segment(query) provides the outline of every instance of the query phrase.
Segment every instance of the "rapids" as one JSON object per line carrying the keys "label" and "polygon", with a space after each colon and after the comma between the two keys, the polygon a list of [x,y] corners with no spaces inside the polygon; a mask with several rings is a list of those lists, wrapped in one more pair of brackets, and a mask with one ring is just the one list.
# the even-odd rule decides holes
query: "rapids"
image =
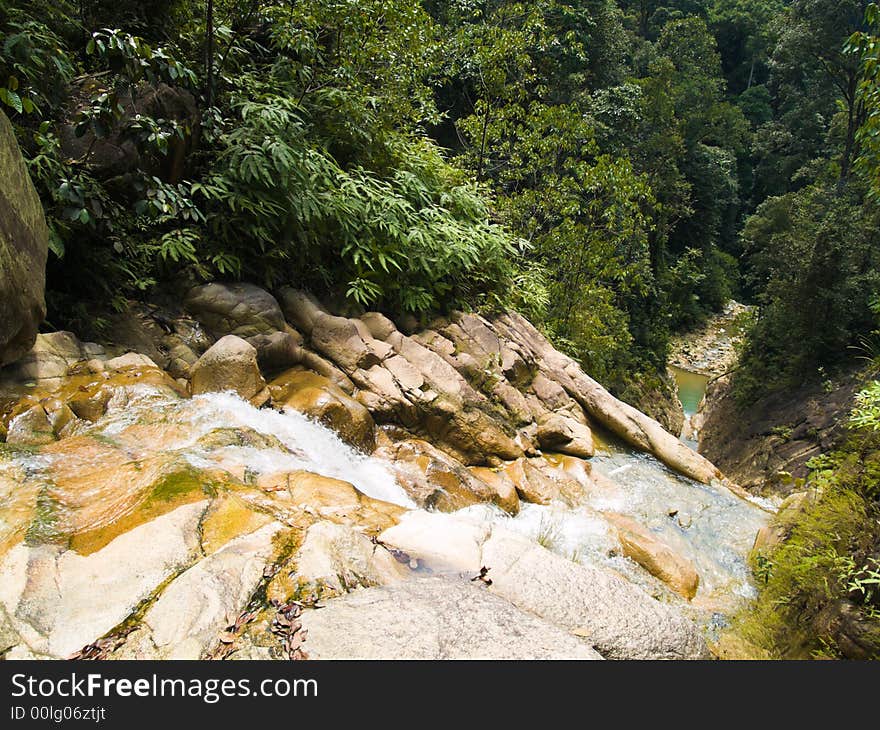
{"label": "rapids", "polygon": [[[0,476],[17,486],[51,485],[58,469],[75,470],[80,482],[94,480],[84,496],[64,494],[56,485],[51,499],[73,512],[81,508],[100,513],[100,523],[106,525],[129,514],[145,501],[136,493],[126,500],[124,491],[137,489],[137,480],[101,483],[107,460],[94,454],[91,445],[99,444],[123,450],[134,461],[158,456],[184,462],[195,469],[244,475],[253,482],[262,475],[300,469],[350,482],[364,495],[412,509],[417,507],[395,478],[392,463],[359,453],[339,439],[334,432],[296,412],[257,409],[229,392],[177,399],[144,386],[134,386],[112,400],[105,415],[95,423],[81,428],[65,449],[5,450],[5,459],[0,459]],[[574,561],[611,567],[662,600],[685,603],[636,564],[621,555],[614,531],[602,517],[604,510],[625,514],[639,521],[692,561],[701,576],[698,594],[686,610],[698,612],[704,622],[732,611],[740,597],[753,595],[745,559],[755,535],[769,515],[759,506],[738,498],[720,486],[703,485],[674,473],[650,455],[633,451],[611,439],[601,442],[592,466],[616,485],[616,489],[588,492],[577,504],[524,505],[515,517],[489,505],[475,505],[459,511],[461,518],[503,525]],[[6,488],[0,507],[6,537],[28,512],[20,503],[24,496]],[[259,434],[239,444],[211,437],[224,432]],[[105,510],[93,503],[105,499]]]}

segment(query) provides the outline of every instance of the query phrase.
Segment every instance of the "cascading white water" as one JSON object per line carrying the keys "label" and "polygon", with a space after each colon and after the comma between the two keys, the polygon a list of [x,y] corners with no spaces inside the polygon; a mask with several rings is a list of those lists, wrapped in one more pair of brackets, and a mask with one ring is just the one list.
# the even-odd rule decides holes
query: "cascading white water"
{"label": "cascading white water", "polygon": [[[659,584],[637,565],[622,557],[615,534],[600,514],[606,510],[632,516],[693,562],[701,576],[700,596],[708,596],[710,604],[719,596],[748,595],[751,589],[745,559],[756,531],[766,522],[767,513],[720,487],[702,485],[673,473],[651,456],[615,445],[593,457],[592,466],[616,483],[618,491],[588,494],[580,504],[524,505],[515,518],[488,504],[471,507],[456,513],[464,519],[506,526],[573,560],[612,567],[656,594]],[[132,458],[156,452],[173,453],[200,469],[214,467],[256,475],[303,470],[349,482],[365,495],[413,509],[416,505],[396,481],[391,463],[356,452],[332,431],[294,411],[258,410],[232,393],[215,393],[182,400],[143,385],[119,391],[110,403],[106,415],[83,432],[100,440],[125,440],[126,429],[138,425],[158,426],[162,444],[145,443],[133,446]],[[204,438],[215,432],[231,428],[267,436],[253,445],[230,445]],[[46,467],[46,458],[22,454],[18,460],[33,473]],[[75,453],[47,458],[78,458]]]}
{"label": "cascading white water", "polygon": [[[415,503],[398,484],[385,464],[357,451],[341,440],[334,431],[290,409],[281,412],[270,409],[257,409],[231,392],[204,394],[181,400],[160,396],[146,388],[139,391],[121,408],[115,409],[112,402],[107,414],[97,425],[96,433],[111,437],[133,423],[158,418],[164,422],[188,425],[185,437],[170,445],[171,449],[182,452],[194,466],[203,468],[221,460],[225,467],[239,465],[256,474],[301,470],[308,471],[349,482],[365,495],[405,507],[414,507]],[[214,430],[243,428],[278,440],[288,449],[229,446],[213,449],[200,447],[198,442]]]}

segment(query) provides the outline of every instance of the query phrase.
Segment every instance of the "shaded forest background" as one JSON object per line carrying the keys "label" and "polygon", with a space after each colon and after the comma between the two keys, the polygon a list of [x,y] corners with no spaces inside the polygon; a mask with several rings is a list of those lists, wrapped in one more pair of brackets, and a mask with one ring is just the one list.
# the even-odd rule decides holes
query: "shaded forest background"
{"label": "shaded forest background", "polygon": [[625,395],[630,383],[662,376],[670,335],[692,328],[734,296],[760,305],[736,381],[744,402],[787,384],[824,376],[855,356],[851,347],[876,348],[878,216],[871,192],[873,146],[869,3],[852,0],[686,0],[679,2],[412,0],[209,0],[205,2],[102,0],[1,2],[0,99],[14,122],[49,215],[52,239],[48,294],[50,326],[100,331],[106,310],[161,289],[213,278],[243,278],[267,284],[293,283],[362,307],[420,315],[453,307],[516,307],[534,319],[595,376]]}

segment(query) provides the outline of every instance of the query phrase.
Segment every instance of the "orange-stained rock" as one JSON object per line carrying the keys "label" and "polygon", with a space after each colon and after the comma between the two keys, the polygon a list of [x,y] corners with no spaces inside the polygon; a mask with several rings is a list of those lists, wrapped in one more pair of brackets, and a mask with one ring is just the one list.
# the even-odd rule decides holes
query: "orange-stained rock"
{"label": "orange-stained rock", "polygon": [[691,561],[676,552],[647,528],[627,516],[614,513],[605,513],[601,515],[615,527],[625,555],[644,568],[685,598],[689,600],[695,596],[699,585],[699,575]]}
{"label": "orange-stained rock", "polygon": [[492,501],[510,514],[515,515],[519,512],[520,502],[514,481],[503,471],[486,467],[470,467],[471,473],[491,488],[495,495]]}
{"label": "orange-stained rock", "polygon": [[401,485],[416,502],[425,507],[432,507],[445,511],[450,511],[481,502],[497,502],[501,499],[495,487],[475,476],[468,468],[448,454],[420,439],[408,439],[375,450],[374,455],[391,461]]}
{"label": "orange-stained rock", "polygon": [[335,431],[346,442],[367,453],[371,452],[375,447],[374,422],[368,410],[327,378],[309,371],[292,369],[280,375],[269,384],[274,404],[289,407],[318,421]]}
{"label": "orange-stained rock", "polygon": [[560,469],[552,467],[541,457],[535,458],[521,458],[504,466],[503,471],[514,484],[517,492],[522,500],[538,504],[548,504],[556,499],[571,504],[575,503],[583,494],[584,490],[580,483]]}
{"label": "orange-stained rock", "polygon": [[264,475],[257,479],[256,487],[265,491],[280,493],[280,499],[288,500],[293,508],[307,511],[341,524],[355,524],[378,531],[395,524],[405,508],[364,495],[348,482],[305,471],[292,471]]}

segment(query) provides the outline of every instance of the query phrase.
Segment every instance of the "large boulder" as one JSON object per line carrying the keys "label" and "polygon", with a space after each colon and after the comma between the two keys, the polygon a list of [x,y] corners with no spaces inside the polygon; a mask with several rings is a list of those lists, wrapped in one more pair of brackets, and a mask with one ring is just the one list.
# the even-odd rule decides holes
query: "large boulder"
{"label": "large boulder", "polygon": [[45,283],[45,269],[48,252],[48,231],[41,202],[27,171],[10,120],[0,111],[0,365],[12,362],[27,352],[34,343],[38,328],[46,313],[44,293]]}
{"label": "large boulder", "polygon": [[491,484],[476,475],[453,457],[438,449],[428,442],[420,439],[406,439],[377,449],[373,454],[391,461],[402,487],[422,506],[450,511],[483,501],[494,502],[505,508],[511,507],[511,495],[500,490],[496,483]]}
{"label": "large boulder", "polygon": [[542,458],[521,458],[503,466],[503,472],[514,485],[519,497],[524,501],[545,505],[557,500],[570,504],[575,504],[584,493],[583,484],[564,470],[554,467]]}
{"label": "large boulder", "polygon": [[306,352],[302,347],[302,336],[287,324],[278,302],[270,293],[255,285],[247,283],[228,283],[212,282],[191,288],[184,299],[184,306],[205,328],[215,339],[230,334],[240,337],[256,348],[259,363],[262,369],[275,372],[303,362]]}
{"label": "large boulder", "polygon": [[605,657],[624,659],[695,659],[708,657],[708,650],[696,626],[671,605],[661,603],[616,573],[600,566],[576,563],[552,552],[522,536],[500,527],[472,522],[458,516],[423,512],[412,512],[404,515],[399,524],[384,531],[378,538],[384,545],[403,551],[435,571],[477,574],[485,567],[492,582],[489,590],[523,610],[540,617],[585,639]]}
{"label": "large boulder", "polygon": [[283,313],[276,299],[266,291],[252,284],[244,283],[223,283],[213,282],[191,288],[185,297],[184,304],[187,310],[206,327],[209,332],[218,338],[231,333],[245,339],[258,335],[267,335],[284,329],[286,324]]}
{"label": "large boulder", "polygon": [[560,413],[547,413],[539,419],[536,435],[541,448],[583,458],[590,458],[594,452],[592,434],[589,428],[570,417]]}
{"label": "large boulder", "polygon": [[88,362],[92,360],[106,360],[106,354],[103,347],[94,343],[81,343],[73,333],[65,331],[58,331],[36,335],[29,351],[12,364],[6,366],[2,372],[2,380],[18,383],[33,382],[38,385],[57,385],[69,372],[71,367],[80,362]]}
{"label": "large boulder", "polygon": [[194,395],[211,392],[234,391],[243,399],[252,400],[267,388],[259,368],[256,349],[241,338],[234,335],[227,335],[216,342],[192,367],[191,387]]}
{"label": "large boulder", "polygon": [[322,609],[306,611],[301,620],[308,633],[305,646],[312,659],[602,659],[588,644],[554,625],[514,606],[485,589],[483,585],[445,577],[422,577],[388,586],[360,590],[330,601]]}
{"label": "large boulder", "polygon": [[624,554],[689,601],[695,596],[699,585],[699,575],[691,561],[674,550],[659,537],[644,526],[624,515],[613,513],[604,513],[604,517],[615,527]]}

